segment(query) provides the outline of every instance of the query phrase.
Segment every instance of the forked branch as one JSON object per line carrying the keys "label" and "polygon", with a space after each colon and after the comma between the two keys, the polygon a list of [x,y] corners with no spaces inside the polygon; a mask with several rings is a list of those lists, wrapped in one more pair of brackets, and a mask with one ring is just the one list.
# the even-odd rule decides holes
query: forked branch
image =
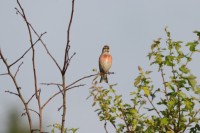
{"label": "forked branch", "polygon": [[32,121],[29,110],[28,104],[26,103],[24,98],[21,92],[21,86],[20,88],[17,82],[16,78],[12,73],[11,71],[8,63],[1,50],[0,48],[0,56],[7,70],[7,74],[9,75],[12,80],[12,81],[14,84],[17,91],[17,93],[12,92],[8,91],[5,91],[11,94],[13,94],[18,96],[22,102],[25,108],[26,113],[28,118],[29,126],[29,130],[30,128],[31,133],[33,133],[32,126]]}

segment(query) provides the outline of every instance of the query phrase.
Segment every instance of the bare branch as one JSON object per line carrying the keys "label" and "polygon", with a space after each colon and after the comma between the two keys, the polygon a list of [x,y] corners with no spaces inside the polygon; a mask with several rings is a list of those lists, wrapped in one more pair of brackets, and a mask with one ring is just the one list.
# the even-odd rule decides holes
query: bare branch
{"label": "bare branch", "polygon": [[60,92],[60,94],[61,92],[63,96],[64,94],[61,89],[60,86],[57,86]]}
{"label": "bare branch", "polygon": [[60,91],[51,96],[47,101],[43,104],[42,109],[55,97],[59,94],[67,90],[77,87],[78,87],[80,86],[76,86],[72,87],[73,85],[82,80],[87,78],[91,78],[90,77],[98,75],[99,74],[94,74],[92,75],[86,76],[82,78],[81,78],[78,80],[74,82],[65,88],[65,90]]}
{"label": "bare branch", "polygon": [[161,116],[159,112],[154,105],[152,100],[150,100],[150,99],[147,95],[146,99],[147,98],[150,104],[151,104],[153,108],[156,112],[161,119]]}
{"label": "bare branch", "polygon": [[[32,46],[28,48],[24,53],[24,54],[11,64],[8,66],[10,67],[14,65],[15,64],[20,60],[31,50]],[[47,33],[45,31],[44,33],[43,32],[35,42],[33,45],[34,47],[37,43],[41,38],[41,37],[45,34]]]}
{"label": "bare branch", "polygon": [[17,96],[19,96],[19,94],[12,92],[8,90],[9,91],[4,91],[7,93],[13,94]]}
{"label": "bare branch", "polygon": [[33,133],[32,130],[32,122],[29,110],[28,111],[28,106],[25,101],[25,100],[22,95],[21,92],[20,88],[16,80],[10,70],[10,68],[7,62],[7,61],[4,56],[0,48],[0,55],[3,62],[7,69],[7,72],[8,74],[11,78],[14,84],[17,91],[17,93],[15,95],[17,94],[21,100],[24,106],[27,113],[28,120],[29,122],[29,126],[31,133]]}
{"label": "bare branch", "polygon": [[66,87],[66,89],[67,89],[73,85],[79,82],[84,79],[92,77],[97,75],[99,74],[91,74],[93,75],[86,76],[79,79],[75,81]]}
{"label": "bare branch", "polygon": [[75,0],[72,0],[72,7],[70,20],[68,25],[67,36],[67,44],[65,49],[64,62],[63,67],[62,71],[63,69],[62,74],[64,75],[67,69],[66,70],[67,60],[69,60],[69,56],[68,53],[69,55],[70,41],[70,31],[73,18],[74,12],[74,4]]}
{"label": "bare branch", "polygon": [[72,59],[76,54],[75,51],[73,54],[66,63],[67,63],[66,66],[65,70],[63,71],[66,71]]}
{"label": "bare branch", "polygon": [[[60,91],[51,96],[47,101],[43,104],[42,109],[55,97],[59,94],[63,92],[71,89],[74,88],[82,86],[85,86],[82,84],[76,86],[72,86],[75,84],[84,79],[99,75],[100,74],[91,74],[93,75],[89,75],[81,78],[75,81],[66,87],[65,90]],[[107,74],[114,74],[114,72],[110,72]]]}
{"label": "bare branch", "polygon": [[66,91],[71,90],[69,89],[77,88],[83,86],[85,86],[85,84],[81,84],[79,85],[73,86],[66,89]]}
{"label": "bare branch", "polygon": [[[27,109],[35,113],[39,116],[41,115],[36,111],[32,109],[28,108],[30,109]],[[27,112],[25,112],[20,115],[23,116],[27,114]],[[24,108],[24,110],[25,110],[25,109]]]}
{"label": "bare branch", "polygon": [[[73,18],[74,10],[74,4],[75,0],[72,0],[72,6],[70,20],[68,25],[67,36],[67,42],[65,50],[64,60],[63,67],[61,72],[62,76],[62,88],[64,92],[63,93],[63,111],[62,115],[61,128],[61,133],[64,133],[65,129],[65,125],[66,109],[66,90],[65,92],[66,88],[65,75],[67,68],[70,65],[68,64],[67,66],[67,61],[69,64],[70,60],[69,58],[69,54],[70,44],[69,46],[70,40],[70,31]],[[72,54],[72,56],[71,59],[73,56]]]}
{"label": "bare branch", "polygon": [[108,133],[107,128],[107,121],[105,119],[104,128],[106,132],[107,133]]}
{"label": "bare branch", "polygon": [[[35,59],[35,50],[33,41],[31,29],[30,25],[31,25],[28,21],[25,13],[23,8],[20,3],[19,0],[17,0],[17,3],[20,8],[21,12],[21,14],[24,20],[28,31],[29,39],[31,45],[32,53],[32,63],[33,75],[34,79],[35,95],[38,103],[39,113],[39,120],[40,132],[42,132],[42,112],[41,108],[40,95],[38,91],[37,78],[36,68]],[[39,39],[39,34],[38,37]]]}
{"label": "bare branch", "polygon": [[1,76],[10,75],[7,73],[3,73],[1,74],[0,75]]}
{"label": "bare branch", "polygon": [[164,87],[164,91],[167,101],[168,101],[167,91],[167,87],[164,75],[165,75],[164,72],[163,67],[161,67],[160,71],[161,69],[161,74]]}
{"label": "bare branch", "polygon": [[17,75],[17,73],[18,73],[20,68],[23,63],[23,61],[18,67],[18,68],[14,76],[15,79]]}
{"label": "bare branch", "polygon": [[[47,53],[56,65],[60,72],[62,71],[57,61],[56,60],[49,51],[46,45],[40,37],[40,41],[44,47]],[[30,23],[30,27],[36,35],[38,38],[39,36],[39,35]]]}
{"label": "bare branch", "polygon": [[47,85],[48,86],[52,85],[59,86],[63,86],[61,84],[57,83],[39,83],[42,85]]}
{"label": "bare branch", "polygon": [[28,110],[29,110],[36,113],[40,118],[40,114],[36,111],[32,109],[29,108]]}
{"label": "bare branch", "polygon": [[41,108],[42,110],[49,102],[50,101],[56,96],[61,93],[60,91],[56,93],[52,96],[45,102]]}
{"label": "bare branch", "polygon": [[25,21],[29,28],[32,29],[32,30],[38,38],[38,41],[40,41],[44,47],[47,53],[56,65],[57,67],[60,71],[61,72],[62,71],[59,65],[55,59],[49,51],[46,45],[43,41],[40,36],[36,31],[32,25],[27,21],[24,11],[22,7],[18,1],[19,0],[17,0],[18,3],[20,7],[21,11],[22,9],[22,13],[16,8],[14,8],[18,11],[16,12],[19,13]]}
{"label": "bare branch", "polygon": [[58,108],[58,110],[59,112],[61,108],[62,110],[63,105],[60,105],[62,106]]}
{"label": "bare branch", "polygon": [[[30,98],[26,104],[30,104],[29,103],[35,95],[37,93],[34,93]],[[41,89],[37,90],[40,91],[41,91]]]}

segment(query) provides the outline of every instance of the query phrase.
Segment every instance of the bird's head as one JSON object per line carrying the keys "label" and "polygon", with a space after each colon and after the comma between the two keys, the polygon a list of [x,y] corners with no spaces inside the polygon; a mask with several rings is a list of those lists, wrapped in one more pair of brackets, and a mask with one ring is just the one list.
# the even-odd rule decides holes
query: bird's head
{"label": "bird's head", "polygon": [[107,45],[105,45],[102,50],[102,53],[109,53],[110,51],[109,46]]}

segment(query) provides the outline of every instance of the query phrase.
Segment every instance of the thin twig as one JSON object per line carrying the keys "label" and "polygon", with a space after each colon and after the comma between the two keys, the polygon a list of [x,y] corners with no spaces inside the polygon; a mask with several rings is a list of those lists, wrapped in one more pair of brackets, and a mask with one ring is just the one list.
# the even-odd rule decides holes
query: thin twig
{"label": "thin twig", "polygon": [[[53,61],[61,73],[61,71],[62,71],[58,63],[51,53],[49,51],[46,45],[41,38],[40,41],[44,47],[47,53]],[[36,35],[36,36],[40,36],[39,35],[33,27],[34,26],[30,25],[31,29],[33,30]]]}
{"label": "thin twig", "polygon": [[61,89],[60,86],[57,85],[57,86],[59,90],[61,94],[62,93],[63,96],[64,94]]}
{"label": "thin twig", "polygon": [[43,109],[54,97],[61,93],[60,91],[58,92],[53,95],[42,105],[41,109]]}
{"label": "thin twig", "polygon": [[[188,128],[190,124],[194,122],[193,120],[190,120],[187,125],[186,125],[184,130],[183,131],[183,132]],[[196,116],[200,111],[200,110],[199,108],[197,112],[196,110],[196,112],[193,116],[193,118],[196,118]]]}
{"label": "thin twig", "polygon": [[29,123],[29,126],[31,133],[33,133],[32,128],[32,121],[29,110],[27,109],[29,108],[25,101],[24,97],[23,97],[19,86],[15,78],[14,77],[14,76],[11,72],[10,68],[7,62],[7,61],[3,55],[2,51],[1,50],[0,48],[0,55],[3,62],[7,69],[7,72],[8,74],[11,78],[14,84],[18,94],[17,95],[21,100],[25,108]]}
{"label": "thin twig", "polygon": [[41,83],[39,84],[44,85],[51,86],[49,85],[59,86],[63,86],[61,84],[57,83]]}
{"label": "thin twig", "polygon": [[[46,45],[41,38],[39,38],[39,35],[34,28],[28,21],[27,23],[35,34],[39,39],[40,42],[41,42],[45,49],[47,53],[56,65],[60,72],[62,71],[57,61],[56,60],[49,51]],[[17,14],[18,12],[24,19],[24,15],[21,13],[19,11],[16,7],[15,9],[17,10]],[[26,20],[25,19],[25,21],[26,21]]]}
{"label": "thin twig", "polygon": [[10,75],[7,73],[3,73],[1,74],[0,75],[1,76]]}
{"label": "thin twig", "polygon": [[[28,32],[30,44],[31,44],[32,54],[32,62],[33,72],[34,80],[35,94],[38,104],[39,112],[40,116],[39,114],[39,121],[40,131],[41,133],[43,129],[42,128],[42,114],[41,105],[39,91],[38,93],[37,78],[36,68],[35,59],[35,50],[33,41],[31,29],[30,24],[28,21],[25,13],[23,7],[22,7],[20,2],[18,1],[20,0],[17,0],[17,3],[20,8],[22,13],[21,12],[23,19],[24,17],[24,21],[25,21]],[[39,39],[39,36],[38,37]]]}
{"label": "thin twig", "polygon": [[[123,106],[119,108],[119,110],[121,113],[122,114],[122,118],[126,126],[128,132],[132,131],[129,129],[129,124],[127,122],[127,118],[126,113],[123,107]],[[114,92],[113,92],[116,98],[117,94]],[[113,123],[113,125],[114,125],[114,124]]]}
{"label": "thin twig", "polygon": [[[74,82],[67,87],[66,86],[65,91],[73,85],[78,82],[84,79],[92,77],[97,75],[99,74],[94,74],[92,75],[86,76],[79,79]],[[47,101],[43,104],[42,109],[55,97],[62,92],[64,92],[64,90],[60,91],[59,91],[51,96]]]}
{"label": "thin twig", "polygon": [[34,110],[29,108],[30,111],[35,112],[40,118],[40,114],[36,111]]}
{"label": "thin twig", "polygon": [[161,66],[161,70],[160,68],[161,72],[161,74],[164,87],[164,92],[168,102],[167,89],[167,88],[165,80],[163,68]]}
{"label": "thin twig", "polygon": [[73,86],[66,89],[66,91],[70,90],[71,89],[83,86],[85,86],[85,84],[81,84],[79,85]]}
{"label": "thin twig", "polygon": [[[10,67],[17,63],[19,61],[30,51],[32,46],[30,46],[24,53],[24,54],[11,64],[8,66]],[[45,34],[47,33],[45,31],[44,33],[43,32],[35,42],[33,45],[34,47],[37,43],[41,38],[41,37]]]}
{"label": "thin twig", "polygon": [[4,91],[7,93],[13,94],[17,96],[19,96],[19,94],[9,91]]}
{"label": "thin twig", "polygon": [[149,98],[147,95],[147,98],[150,103],[160,118],[161,118],[161,116],[159,112],[156,108],[153,103]]}
{"label": "thin twig", "polygon": [[60,105],[62,106],[58,108],[58,110],[59,112],[61,108],[62,110],[63,105]]}
{"label": "thin twig", "polygon": [[107,133],[108,133],[107,129],[106,125],[107,127],[107,121],[105,119],[104,128],[106,132]]}
{"label": "thin twig", "polygon": [[78,82],[79,82],[84,79],[88,78],[99,75],[97,74],[91,74],[93,75],[89,75],[81,78],[75,81],[66,87],[66,89],[67,89]]}
{"label": "thin twig", "polygon": [[[35,95],[35,92],[30,98],[27,103],[28,105],[29,103]],[[37,90],[40,91],[42,89]]]}
{"label": "thin twig", "polygon": [[[189,57],[190,59],[194,53],[195,52],[192,52]],[[189,60],[187,60],[185,64],[186,67],[189,62]]]}
{"label": "thin twig", "polygon": [[23,63],[23,61],[18,67],[18,68],[14,76],[15,79],[17,75],[17,73],[18,73],[20,68]]}
{"label": "thin twig", "polygon": [[[178,95],[178,104],[177,102],[178,106],[177,104],[178,108],[177,106],[178,112],[178,116],[177,127],[175,127],[175,131],[179,132],[180,128],[179,125],[180,127],[181,119],[181,104],[180,95]],[[174,67],[174,63],[172,59],[171,71],[173,75],[175,85],[177,81],[177,77],[175,73],[176,72]],[[170,56],[173,56],[173,52],[171,48],[169,51],[170,52]],[[180,89],[177,85],[177,93],[181,92],[180,91]],[[191,55],[192,57],[192,54]],[[187,66],[187,63],[186,64]]]}
{"label": "thin twig", "polygon": [[[84,79],[99,75],[100,74],[91,74],[93,75],[89,75],[81,78],[75,81],[66,87],[65,90],[60,91],[54,94],[43,104],[42,109],[55,97],[62,92],[63,92],[76,87],[77,86],[72,87],[73,85],[79,82]],[[111,73],[107,73],[110,74],[114,74],[114,72],[109,72]]]}
{"label": "thin twig", "polygon": [[63,74],[64,75],[67,69],[66,70],[67,60],[68,60],[67,57],[69,58],[68,53],[69,55],[70,41],[70,31],[73,18],[74,12],[74,4],[75,0],[72,0],[72,7],[70,20],[68,25],[67,36],[67,42],[65,50],[64,60],[63,69],[62,68],[63,72],[62,70]]}
{"label": "thin twig", "polygon": [[71,56],[67,62],[67,63],[66,67],[64,71],[66,71],[72,59],[76,54],[75,51],[72,56]]}

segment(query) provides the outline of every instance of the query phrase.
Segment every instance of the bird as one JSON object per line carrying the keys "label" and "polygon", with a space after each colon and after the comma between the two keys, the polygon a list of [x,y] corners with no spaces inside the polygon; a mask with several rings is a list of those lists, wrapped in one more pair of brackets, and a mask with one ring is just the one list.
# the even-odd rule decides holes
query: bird
{"label": "bird", "polygon": [[112,55],[110,54],[110,50],[108,45],[104,45],[103,50],[102,48],[102,52],[99,58],[99,68],[101,77],[100,82],[100,83],[104,80],[107,84],[108,82],[108,80],[107,75],[109,71],[110,67],[111,69],[112,63]]}

